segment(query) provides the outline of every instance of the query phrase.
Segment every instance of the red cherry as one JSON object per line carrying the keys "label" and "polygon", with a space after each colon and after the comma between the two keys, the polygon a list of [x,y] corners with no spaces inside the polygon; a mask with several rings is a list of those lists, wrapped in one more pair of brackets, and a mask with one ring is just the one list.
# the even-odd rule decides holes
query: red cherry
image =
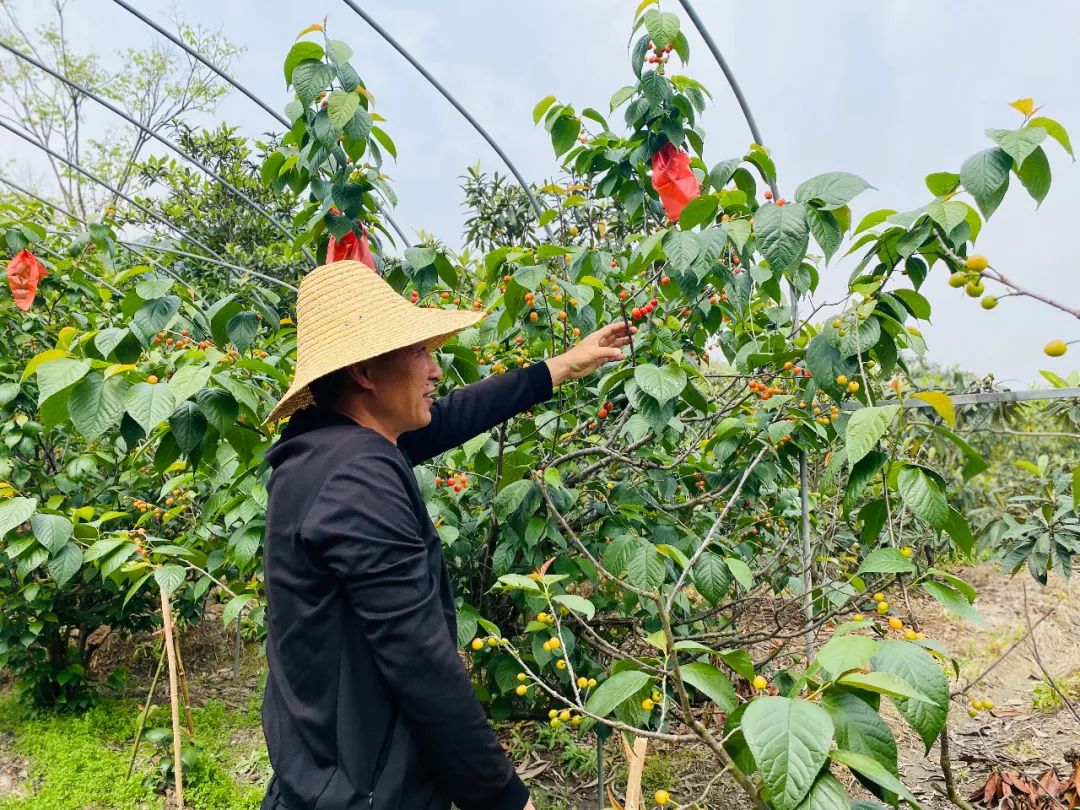
{"label": "red cherry", "polygon": [[773,194],[771,190],[766,190],[763,195],[766,200],[770,200],[773,199]]}
{"label": "red cherry", "polygon": [[671,283],[669,282],[671,281],[670,277],[666,276],[665,276],[661,278],[660,282],[662,286],[666,286]]}
{"label": "red cherry", "polygon": [[650,306],[654,309],[658,306],[659,302],[658,299],[653,298],[650,302]]}
{"label": "red cherry", "polygon": [[606,418],[608,414],[608,410],[601,408],[597,414],[598,418],[602,420]]}
{"label": "red cherry", "polygon": [[614,407],[612,403],[608,401],[604,403],[603,408],[608,411],[610,412]]}

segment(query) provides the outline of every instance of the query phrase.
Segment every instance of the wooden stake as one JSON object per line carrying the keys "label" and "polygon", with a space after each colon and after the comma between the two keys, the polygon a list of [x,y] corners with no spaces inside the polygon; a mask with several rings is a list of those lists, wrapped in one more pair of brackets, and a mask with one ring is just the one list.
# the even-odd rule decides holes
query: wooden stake
{"label": "wooden stake", "polygon": [[629,767],[625,799],[625,810],[641,810],[644,804],[641,789],[641,782],[648,743],[648,739],[643,737],[635,738],[632,750],[624,735],[620,733],[620,738]]}
{"label": "wooden stake", "polygon": [[174,637],[180,685],[183,698],[189,736],[194,739],[195,733],[193,723],[192,711],[187,679],[179,644],[179,639],[178,635]]}
{"label": "wooden stake", "polygon": [[169,689],[172,721],[174,756],[174,773],[176,793],[176,805],[179,810],[184,809],[183,790],[181,729],[179,710],[176,648],[173,639],[173,622],[170,600],[163,587],[159,589],[162,608],[163,624],[168,661],[170,690]]}

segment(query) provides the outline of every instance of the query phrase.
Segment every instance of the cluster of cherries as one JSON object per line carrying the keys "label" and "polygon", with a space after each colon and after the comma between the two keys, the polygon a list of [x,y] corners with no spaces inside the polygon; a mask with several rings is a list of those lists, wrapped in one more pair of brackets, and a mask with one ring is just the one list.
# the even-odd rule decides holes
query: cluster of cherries
{"label": "cluster of cherries", "polygon": [[605,401],[599,409],[596,417],[601,420],[606,418],[614,408],[613,402]]}
{"label": "cluster of cherries", "polygon": [[[450,474],[445,480],[446,486],[456,492],[460,492],[469,486],[469,480],[465,474]],[[440,476],[436,476],[434,480],[436,486],[440,486],[444,483],[444,479]]]}
{"label": "cluster of cherries", "polygon": [[[763,195],[765,200],[772,200],[774,196],[771,190],[766,190]],[[776,199],[775,205],[779,206],[783,206],[787,204],[787,202],[782,196]]]}
{"label": "cluster of cherries", "polygon": [[631,320],[640,320],[645,318],[659,306],[659,300],[654,298],[642,307],[636,307],[631,310]]}
{"label": "cluster of cherries", "polygon": [[648,42],[648,50],[654,53],[646,57],[645,62],[652,64],[664,64],[667,60],[667,56],[674,47],[669,43],[661,49],[657,50],[653,41]]}
{"label": "cluster of cherries", "polygon": [[[173,347],[177,349],[183,349],[192,344],[193,340],[191,339],[189,330],[183,328],[180,339],[175,339],[171,337],[167,337],[165,331],[159,331],[154,338],[152,342],[155,346],[163,343],[169,347]],[[209,340],[202,340],[196,344],[198,348],[204,350],[214,344]]]}

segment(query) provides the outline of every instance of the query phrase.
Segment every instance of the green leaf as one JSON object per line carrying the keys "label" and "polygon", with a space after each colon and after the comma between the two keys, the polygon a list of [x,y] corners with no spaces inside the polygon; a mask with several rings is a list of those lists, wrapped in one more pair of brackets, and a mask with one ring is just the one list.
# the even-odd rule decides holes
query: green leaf
{"label": "green leaf", "polygon": [[161,567],[154,571],[154,577],[160,588],[165,592],[166,596],[170,596],[184,583],[186,576],[186,569],[178,565],[169,564]]}
{"label": "green leaf", "polygon": [[799,805],[798,810],[852,810],[851,800],[842,783],[829,773],[825,772],[821,774],[815,782],[803,803]]}
{"label": "green leaf", "polygon": [[714,190],[719,191],[730,181],[741,162],[741,158],[732,158],[716,164],[710,171],[709,176],[710,184]]}
{"label": "green leaf", "polygon": [[948,533],[956,545],[958,549],[967,554],[972,552],[974,544],[974,539],[967,520],[958,510],[949,506],[949,516],[944,526],[944,530]]}
{"label": "green leaf", "polygon": [[779,810],[795,810],[807,795],[827,757],[835,730],[830,715],[821,707],[806,701],[774,696],[755,699],[747,707],[742,719],[742,729],[746,742],[763,777],[771,806]]}
{"label": "green leaf", "polygon": [[258,334],[259,328],[259,321],[256,313],[252,311],[244,311],[232,316],[227,323],[226,332],[230,341],[242,352],[247,352],[253,344]]}
{"label": "green leaf", "polygon": [[628,576],[630,583],[641,589],[646,590],[658,588],[664,581],[665,570],[663,558],[652,544],[640,540],[629,552],[626,562]]}
{"label": "green leaf", "polygon": [[194,402],[186,401],[181,403],[169,418],[170,429],[182,453],[191,453],[199,444],[206,433],[207,425],[207,420]]}
{"label": "green leaf", "polygon": [[339,66],[343,65],[349,61],[353,54],[352,48],[345,42],[338,40],[329,40],[327,43],[327,53],[334,64]]}
{"label": "green leaf", "polygon": [[848,172],[839,171],[825,173],[809,179],[799,185],[795,192],[795,200],[799,203],[821,202],[820,207],[825,210],[835,209],[847,204],[862,192],[873,187],[859,176]]}
{"label": "green leaf", "polygon": [[38,403],[39,407],[52,396],[74,384],[86,376],[90,368],[90,362],[86,360],[78,360],[71,358],[61,358],[42,364],[37,368],[38,396]]}
{"label": "green leaf", "polygon": [[725,712],[729,713],[735,710],[739,703],[735,690],[729,679],[715,667],[703,662],[694,662],[680,666],[680,671],[683,681],[698,689],[716,704],[718,708]]}
{"label": "green leaf", "polygon": [[143,277],[136,283],[136,294],[145,301],[163,297],[168,294],[173,284],[173,280],[169,278],[151,277]]}
{"label": "green leaf", "polygon": [[175,408],[175,401],[167,385],[141,382],[132,386],[125,396],[124,404],[127,412],[143,430],[145,434],[149,435],[153,429],[170,415]]}
{"label": "green leaf", "polygon": [[857,570],[860,575],[870,573],[914,573],[916,569],[911,561],[894,548],[878,548],[868,554]]}
{"label": "green leaf", "polygon": [[520,508],[536,485],[532,480],[522,479],[511,483],[501,489],[495,497],[494,510],[497,518],[501,521],[505,521]]}
{"label": "green leaf", "polygon": [[540,587],[537,582],[526,576],[518,574],[508,574],[498,577],[498,583],[507,589],[511,589],[535,591],[540,591]]}
{"label": "green leaf", "polygon": [[685,387],[687,382],[686,374],[677,366],[671,365],[660,367],[649,364],[643,364],[636,368],[634,374],[634,380],[641,390],[662,405],[679,396]]}
{"label": "green leaf", "polygon": [[836,678],[848,671],[863,666],[877,652],[878,642],[874,639],[866,636],[852,635],[835,636],[820,649],[815,657],[815,662],[819,664]]}
{"label": "green leaf", "polygon": [[731,578],[728,570],[722,559],[717,555],[711,552],[706,552],[696,562],[692,572],[693,583],[698,592],[711,604],[715,605],[727,592],[731,583]]}
{"label": "green leaf", "polygon": [[1080,464],[1073,470],[1071,486],[1073,505],[1074,511],[1080,512]]}
{"label": "green leaf", "polygon": [[230,599],[222,613],[223,624],[227,627],[240,616],[243,610],[254,598],[251,594],[241,594]]}
{"label": "green leaf", "polygon": [[940,225],[946,234],[950,233],[959,225],[965,221],[967,210],[963,203],[951,200],[947,201],[935,200],[928,204],[925,208],[931,219]]}
{"label": "green leaf", "polygon": [[1012,160],[1006,152],[998,147],[982,151],[968,158],[961,167],[960,172],[961,181],[964,187],[974,198],[985,219],[989,218],[998,207],[1008,187],[1009,173],[1012,167]]}
{"label": "green leaf", "polygon": [[224,436],[235,424],[239,415],[239,405],[231,393],[219,388],[203,388],[196,395],[196,403],[209,422]]}
{"label": "green leaf", "polygon": [[679,217],[680,226],[684,229],[688,229],[712,222],[717,212],[719,203],[716,197],[712,195],[704,195],[691,200],[685,207]]}
{"label": "green leaf", "polygon": [[50,559],[48,565],[48,570],[58,586],[62,587],[67,584],[78,571],[82,564],[82,550],[73,543],[66,543],[55,556]]}
{"label": "green leaf", "polygon": [[1072,146],[1068,135],[1064,127],[1058,121],[1045,117],[1037,117],[1029,120],[1027,127],[1041,127],[1064,148],[1069,155],[1075,159]]}
{"label": "green leaf", "polygon": [[755,225],[759,247],[775,273],[783,272],[802,261],[808,248],[809,228],[806,219],[805,205],[793,203],[783,206],[772,204],[764,205],[759,208],[755,216]]}
{"label": "green leaf", "polygon": [[867,407],[858,410],[850,417],[846,430],[846,451],[849,463],[854,465],[874,448],[892,424],[900,410],[898,405]]}
{"label": "green leaf", "polygon": [[93,371],[74,386],[68,401],[68,409],[75,428],[86,438],[92,440],[102,435],[108,430],[118,424],[124,409],[124,398],[129,387],[128,383],[121,375],[115,375],[106,379],[102,374]]}
{"label": "green leaf", "polygon": [[644,16],[644,23],[656,49],[662,49],[674,40],[680,29],[680,20],[676,14],[668,12],[661,12],[655,9],[649,9]]}
{"label": "green leaf", "polygon": [[954,192],[961,183],[961,179],[960,175],[950,172],[939,172],[928,175],[925,179],[926,185],[930,192],[937,197],[943,197]]}
{"label": "green leaf", "polygon": [[48,549],[50,553],[55,553],[71,539],[73,532],[73,525],[70,520],[60,515],[37,513],[30,518],[33,534],[44,547]]}
{"label": "green leaf", "polygon": [[587,599],[581,596],[572,594],[559,594],[552,597],[553,601],[557,602],[576,612],[584,615],[587,619],[591,620],[595,614],[595,606]]}
{"label": "green leaf", "polygon": [[949,704],[949,688],[948,681],[941,667],[927,651],[916,645],[896,640],[884,640],[872,662],[875,670],[892,673],[903,678],[910,683],[918,684],[921,692],[929,698],[929,702],[894,697],[894,702],[899,712],[922,739],[927,755],[945,725]]}
{"label": "green leaf", "polygon": [[327,111],[331,123],[337,133],[341,134],[360,106],[360,100],[357,94],[335,89],[330,94],[327,100]]}
{"label": "green leaf", "polygon": [[894,209],[881,209],[869,213],[862,219],[852,234],[857,235],[874,227],[880,224],[896,213]]}
{"label": "green leaf", "polygon": [[847,766],[854,772],[858,773],[892,793],[902,796],[918,810],[922,807],[915,798],[902,784],[897,777],[892,774],[881,764],[865,754],[837,749],[829,753],[830,758]]}
{"label": "green leaf", "polygon": [[945,527],[949,518],[949,506],[937,483],[921,469],[912,465],[905,465],[898,475],[897,487],[902,499],[914,513],[935,528],[940,529]]}
{"label": "green leaf", "polygon": [[1047,136],[1047,130],[1041,127],[1027,127],[1015,130],[989,129],[985,133],[1000,146],[1015,162],[1018,167],[1031,155]]}
{"label": "green leaf", "polygon": [[17,526],[30,519],[33,514],[38,502],[36,498],[14,497],[0,503],[0,542],[4,539],[7,533]]}
{"label": "green leaf", "polygon": [[897,746],[891,731],[879,714],[864,700],[852,693],[829,689],[822,697],[820,705],[828,711],[834,722],[836,743],[840,748],[872,757],[891,774],[898,775]]}
{"label": "green leaf", "polygon": [[534,124],[538,124],[541,119],[547,111],[556,100],[555,95],[548,95],[539,101],[535,106],[533,112],[533,116]]}
{"label": "green leaf", "polygon": [[559,116],[554,123],[551,130],[551,139],[556,156],[561,156],[573,146],[580,134],[581,124],[574,115],[568,113]]}
{"label": "green leaf", "polygon": [[168,381],[168,386],[177,404],[188,399],[206,385],[210,378],[213,370],[211,366],[207,364],[183,366],[176,370],[172,377]]}
{"label": "green leaf", "polygon": [[327,87],[332,79],[332,73],[329,67],[320,61],[312,59],[305,59],[295,66],[292,75],[292,83],[302,104],[306,107],[312,104]]}
{"label": "green leaf", "polygon": [[617,707],[650,683],[651,678],[647,673],[636,670],[624,670],[614,674],[599,684],[586,702],[585,707],[587,711],[600,717],[605,717]]}
{"label": "green leaf", "polygon": [[149,301],[137,310],[129,327],[131,331],[144,347],[149,346],[158,331],[164,330],[179,309],[180,300],[175,294]]}
{"label": "green leaf", "polygon": [[826,263],[828,263],[841,245],[843,240],[843,235],[836,219],[831,212],[807,207],[807,218],[811,233],[825,255]]}
{"label": "green leaf", "polygon": [[752,572],[749,566],[742,560],[730,557],[726,557],[724,561],[728,569],[739,584],[747,591],[751,590],[753,586],[753,581]]}
{"label": "green leaf", "polygon": [[1020,167],[1017,173],[1022,184],[1039,206],[1047,195],[1051,186],[1051,170],[1046,154],[1040,146],[1030,154]]}
{"label": "green leaf", "polygon": [[922,320],[926,320],[930,318],[931,312],[931,307],[926,298],[914,290],[903,288],[900,288],[890,291],[892,295],[899,299],[910,313],[915,317]]}
{"label": "green leaf", "polygon": [[284,64],[284,75],[286,86],[292,83],[294,70],[302,62],[309,59],[320,60],[324,57],[324,50],[319,44],[311,42],[298,42],[292,46],[286,57]]}
{"label": "green leaf", "polygon": [[924,702],[932,702],[929,698],[900,676],[889,672],[874,671],[869,673],[853,672],[847,673],[838,679],[837,683],[847,686],[886,695],[891,697],[906,698]]}
{"label": "green leaf", "polygon": [[961,592],[950,586],[932,581],[923,581],[920,586],[947,609],[955,613],[976,627],[987,628],[988,624]]}
{"label": "green leaf", "polygon": [[662,242],[664,251],[673,268],[680,270],[687,270],[698,257],[702,249],[702,239],[699,234],[687,231],[671,230],[665,234]]}

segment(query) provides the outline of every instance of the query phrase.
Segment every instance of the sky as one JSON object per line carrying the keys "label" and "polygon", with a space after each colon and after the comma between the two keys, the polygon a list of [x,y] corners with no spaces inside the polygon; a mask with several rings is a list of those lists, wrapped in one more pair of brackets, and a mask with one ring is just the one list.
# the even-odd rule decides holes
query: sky
{"label": "sky", "polygon": [[[750,3],[697,0],[695,5],[740,82],[778,167],[780,191],[790,196],[800,181],[825,171],[852,170],[876,187],[853,202],[855,220],[875,208],[915,209],[932,199],[922,180],[931,171],[956,171],[967,156],[992,145],[983,130],[1019,126],[1022,118],[1006,104],[1031,95],[1045,114],[1064,123],[1080,147],[1080,97],[1075,84],[1080,67],[1074,32],[1080,30],[1080,4],[1073,0],[1045,0],[1025,6],[1003,0],[833,0]],[[362,6],[427,66],[489,130],[528,179],[539,180],[559,173],[546,132],[532,124],[531,109],[544,95],[606,111],[611,92],[633,80],[626,49],[636,0],[548,0],[544,2],[368,0]],[[463,217],[459,179],[469,165],[506,172],[493,151],[422,77],[340,0],[285,2],[278,0],[130,0],[144,13],[163,23],[179,10],[183,19],[223,33],[246,50],[232,70],[237,78],[280,110],[289,100],[280,64],[299,31],[328,14],[330,35],[353,46],[354,62],[398,146],[399,160],[386,168],[401,201],[393,216],[411,237],[421,228],[453,245],[459,242]],[[947,285],[940,265],[922,286],[935,312],[923,330],[933,359],[1021,388],[1040,381],[1039,368],[1063,375],[1079,366],[1080,343],[1058,360],[1042,355],[1047,340],[1080,338],[1077,319],[1027,299],[1007,298],[992,312]],[[977,246],[1007,277],[1068,304],[1080,305],[1080,260],[1077,255],[1080,166],[1048,139],[1054,186],[1039,210],[1015,180],[1005,202],[986,225]],[[752,138],[721,72],[676,1],[662,0],[662,9],[679,13],[691,45],[691,62],[683,71],[709,86],[714,100],[702,118],[707,165],[744,153]],[[77,50],[107,54],[156,42],[159,36],[109,0],[70,0],[68,31]],[[235,91],[225,98],[215,115],[254,137],[277,126],[266,113]],[[818,302],[842,297],[853,262],[836,259],[823,273]],[[0,132],[0,160],[13,156],[30,171],[41,160],[12,135]],[[32,0],[8,0],[30,21],[40,12]]]}

